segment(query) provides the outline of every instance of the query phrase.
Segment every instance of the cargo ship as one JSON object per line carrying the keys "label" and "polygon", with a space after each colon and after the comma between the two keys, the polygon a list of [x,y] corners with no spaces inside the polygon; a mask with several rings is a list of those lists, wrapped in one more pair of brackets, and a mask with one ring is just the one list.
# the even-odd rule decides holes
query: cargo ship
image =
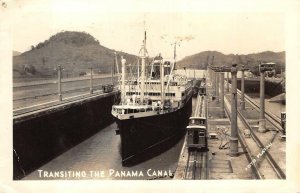
{"label": "cargo ship", "polygon": [[116,118],[117,127],[116,134],[120,135],[121,141],[121,149],[122,165],[128,165],[136,161],[145,154],[150,151],[160,150],[166,144],[177,139],[185,133],[185,129],[192,111],[192,97],[193,93],[192,86],[192,81],[187,79],[187,76],[176,74],[176,42],[174,45],[174,57],[170,60],[165,60],[160,54],[153,58],[151,62],[146,47],[146,31],[143,43],[139,53],[137,65],[126,64],[126,59],[122,57],[121,62],[122,67],[121,76],[119,83],[119,88],[121,92],[121,98],[120,103],[112,106],[112,115]]}

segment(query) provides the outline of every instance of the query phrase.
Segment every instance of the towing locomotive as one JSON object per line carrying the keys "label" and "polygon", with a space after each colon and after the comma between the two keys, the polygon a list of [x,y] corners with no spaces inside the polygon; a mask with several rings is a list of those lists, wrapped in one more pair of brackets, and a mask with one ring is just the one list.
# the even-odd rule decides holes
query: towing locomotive
{"label": "towing locomotive", "polygon": [[187,146],[189,151],[194,151],[192,150],[201,151],[208,151],[207,138],[207,114],[206,93],[206,88],[205,81],[201,81],[199,88],[196,107],[195,108],[194,115],[190,118],[190,122],[188,126],[187,127],[188,136],[187,141]]}

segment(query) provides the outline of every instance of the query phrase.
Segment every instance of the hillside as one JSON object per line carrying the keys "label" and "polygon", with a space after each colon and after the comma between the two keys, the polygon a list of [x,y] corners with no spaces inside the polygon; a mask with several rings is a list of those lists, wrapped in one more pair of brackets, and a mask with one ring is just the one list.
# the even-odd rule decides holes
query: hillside
{"label": "hillside", "polygon": [[21,54],[23,53],[17,51],[13,51],[13,56],[17,56]]}
{"label": "hillside", "polygon": [[[117,51],[102,46],[99,41],[89,34],[82,32],[77,32],[65,31],[52,36],[47,40],[38,44],[35,46],[31,46],[31,50],[23,53],[20,55],[13,57],[13,78],[36,78],[51,77],[56,74],[55,68],[61,64],[64,68],[63,75],[69,77],[81,75],[89,72],[90,67],[94,67],[94,73],[107,73],[111,71],[111,67],[114,63],[115,53]],[[130,64],[136,61],[136,56],[124,53],[118,52],[119,58],[118,56],[119,61],[122,54]]]}
{"label": "hillside", "polygon": [[[94,68],[94,73],[109,73],[114,62],[115,54],[116,51],[102,46],[99,41],[89,34],[84,32],[63,31],[52,36],[47,40],[41,42],[35,46],[31,46],[31,50],[23,53],[14,52],[14,54],[21,54],[13,56],[13,75],[14,79],[21,78],[21,79],[26,78],[30,79],[35,78],[42,78],[53,77],[57,74],[55,70],[58,64],[64,66],[63,77],[71,77],[88,74],[90,66]],[[181,68],[185,67],[189,68],[204,69],[208,63],[212,63],[212,58],[214,55],[214,60],[213,65],[221,66],[225,65],[229,66],[234,62],[240,64],[247,64],[247,67],[252,71],[257,73],[258,61],[274,62],[277,63],[276,70],[280,71],[285,64],[285,52],[277,52],[279,53],[268,51],[259,53],[244,55],[236,55],[232,54],[226,55],[220,52],[214,51],[205,51],[194,55],[188,56],[177,62],[177,68]],[[128,62],[134,64],[137,60],[136,56],[124,53],[118,52],[119,66],[120,64],[120,55],[124,56]]]}
{"label": "hillside", "polygon": [[204,51],[184,58],[180,61],[177,62],[178,66],[178,68],[182,68],[184,67],[191,68],[202,69],[206,68],[207,63],[212,63],[212,58],[214,57],[213,65],[218,66],[231,66],[232,63],[243,64],[247,67],[251,69],[251,71],[256,72],[257,70],[259,61],[266,62],[275,62],[276,64],[276,70],[278,73],[283,66],[284,69],[285,63],[285,52],[273,52],[269,51],[258,53],[243,55],[236,55],[232,54],[226,55],[222,53],[215,51]]}

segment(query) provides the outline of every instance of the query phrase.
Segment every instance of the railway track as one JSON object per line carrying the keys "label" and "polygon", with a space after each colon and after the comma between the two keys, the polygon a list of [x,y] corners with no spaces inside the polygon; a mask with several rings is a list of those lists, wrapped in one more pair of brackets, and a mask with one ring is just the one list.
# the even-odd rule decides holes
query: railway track
{"label": "railway track", "polygon": [[[254,131],[240,111],[238,109],[238,130],[239,128],[238,137],[240,142],[243,148],[246,153],[247,160],[250,162],[246,169],[251,169],[256,179],[266,179],[266,176],[271,176],[275,177],[279,179],[287,179],[285,174],[269,151],[270,146],[275,138],[277,133],[270,137],[271,139],[264,145],[260,139],[257,135],[256,131]],[[244,133],[240,127],[242,123],[244,128],[250,130],[251,138],[246,138],[240,133]],[[230,120],[231,120],[229,108],[229,101],[227,98],[225,104],[225,111]],[[265,157],[268,162],[263,162]]]}
{"label": "railway track", "polygon": [[[277,116],[267,111],[265,111],[265,117],[271,124],[275,126],[275,127],[278,131],[283,132],[283,129],[281,125],[281,119]],[[249,97],[250,96],[245,95],[245,102],[248,102],[253,108],[259,112],[260,110],[259,104],[258,104]],[[241,91],[239,89],[237,92],[239,96],[241,95]]]}
{"label": "railway track", "polygon": [[[265,111],[266,119],[275,126],[278,130],[282,132],[283,130],[281,126],[281,118],[271,113],[272,112]],[[244,97],[245,95],[245,102],[248,102],[255,110],[260,111],[260,108],[258,103],[252,100],[249,96],[245,94]],[[240,97],[241,95],[241,91],[237,89],[237,93]],[[230,89],[231,85],[229,82],[229,87]]]}
{"label": "railway track", "polygon": [[208,179],[208,171],[207,166],[208,160],[208,156],[207,152],[191,151],[190,150],[188,157],[185,172],[184,179],[193,180],[203,180]]}
{"label": "railway track", "polygon": [[[198,135],[198,142],[192,141],[194,142],[188,141],[193,144],[188,144],[188,157],[187,161],[184,175],[184,179],[195,180],[203,180],[208,179],[208,158],[207,147],[207,143],[206,143],[204,138],[200,138],[200,131],[201,130],[197,130],[198,131],[193,130],[193,137],[195,137],[194,135]],[[206,119],[207,115],[207,109],[206,111],[207,103],[206,99],[204,96],[198,95],[197,99],[197,103],[192,117],[191,118],[192,121],[188,127],[188,129],[191,125],[194,126],[200,126],[200,125],[204,126],[205,130],[205,132],[202,129],[201,131],[205,133],[206,134],[203,135],[207,135],[206,129],[207,129]],[[200,118],[204,121],[205,119],[205,122],[199,123],[194,119],[196,118]],[[187,131],[190,132],[192,131]]]}

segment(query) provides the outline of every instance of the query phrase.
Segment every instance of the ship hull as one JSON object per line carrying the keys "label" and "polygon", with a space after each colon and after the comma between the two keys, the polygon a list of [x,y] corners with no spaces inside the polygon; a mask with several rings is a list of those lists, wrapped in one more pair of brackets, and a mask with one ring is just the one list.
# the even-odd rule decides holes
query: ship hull
{"label": "ship hull", "polygon": [[192,97],[189,98],[185,105],[180,109],[172,112],[145,117],[139,118],[135,118],[123,120],[117,119],[116,121],[119,129],[119,133],[121,138],[121,149],[122,165],[128,165],[135,164],[144,160],[150,157],[154,154],[160,153],[165,150],[171,145],[177,143],[182,136],[185,132],[185,129],[192,111]]}

